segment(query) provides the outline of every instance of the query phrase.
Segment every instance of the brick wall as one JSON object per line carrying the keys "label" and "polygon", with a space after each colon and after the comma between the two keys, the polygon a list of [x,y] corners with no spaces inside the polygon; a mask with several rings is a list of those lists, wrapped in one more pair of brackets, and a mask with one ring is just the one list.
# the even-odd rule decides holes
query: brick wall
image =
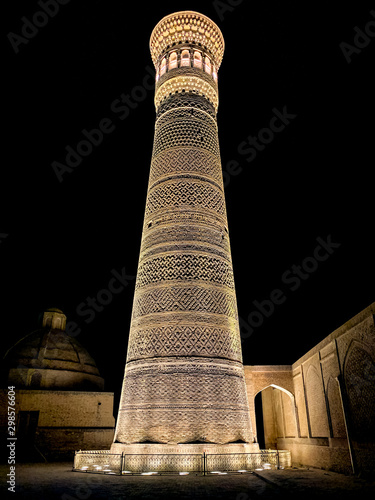
{"label": "brick wall", "polygon": [[245,376],[254,430],[256,430],[254,399],[258,392],[262,391],[262,399],[266,446],[275,442],[278,449],[287,449],[292,451],[292,463],[323,468],[346,473],[356,472],[365,475],[373,474],[375,470],[375,332],[374,320],[375,302],[332,333],[291,366],[245,366]]}
{"label": "brick wall", "polygon": [[[74,456],[74,451],[81,449],[109,449],[113,440],[115,420],[113,416],[113,393],[98,392],[68,391],[16,390],[16,412],[17,434],[20,439],[17,443],[18,451],[18,459],[22,461],[29,457],[36,459],[45,457],[49,460],[70,459]],[[6,434],[6,421],[7,391],[3,390],[0,395],[1,421],[2,434]],[[36,428],[31,430],[30,415],[34,416]]]}
{"label": "brick wall", "polygon": [[16,393],[16,411],[31,411],[40,410],[38,427],[114,427],[113,406],[113,393],[74,391],[50,391],[18,390]]}

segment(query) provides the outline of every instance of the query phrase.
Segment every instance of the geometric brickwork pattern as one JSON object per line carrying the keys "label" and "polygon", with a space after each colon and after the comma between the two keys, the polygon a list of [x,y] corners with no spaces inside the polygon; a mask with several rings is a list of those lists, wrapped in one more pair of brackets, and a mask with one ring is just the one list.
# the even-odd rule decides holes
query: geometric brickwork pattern
{"label": "geometric brickwork pattern", "polygon": [[[216,112],[214,106],[204,97],[196,94],[188,93],[178,93],[178,92],[174,95],[174,99],[167,99],[160,103],[156,111],[156,118],[159,119],[162,115],[168,111],[179,108],[179,109],[188,108],[190,109],[190,113],[193,117],[197,111],[204,111],[207,115],[211,116],[216,121]],[[196,73],[196,70],[190,70],[193,71]]]}
{"label": "geometric brickwork pattern", "polygon": [[216,89],[201,78],[196,76],[194,73],[189,75],[178,75],[172,80],[168,80],[161,86],[157,89],[155,97],[155,106],[158,107],[162,101],[172,93],[181,91],[183,88],[185,92],[195,92],[200,95],[204,95],[214,106],[216,111],[218,107],[218,94]]}
{"label": "geometric brickwork pattern", "polygon": [[229,290],[224,291],[214,287],[206,287],[195,284],[190,286],[183,283],[178,286],[175,283],[173,286],[153,287],[149,290],[143,290],[135,295],[135,299],[133,305],[133,321],[139,317],[157,313],[175,313],[188,311],[194,314],[197,319],[200,312],[215,316],[214,321],[216,325],[220,320],[217,315],[221,316],[226,320],[229,318],[237,319],[236,300],[234,292]]}
{"label": "geometric brickwork pattern", "polygon": [[207,440],[217,443],[235,442],[245,438],[244,431],[250,432],[249,426],[247,402],[243,397],[245,385],[240,364],[223,360],[191,357],[187,358],[164,357],[162,361],[158,359],[140,360],[127,364],[125,373],[126,381],[122,407],[133,425],[122,429],[122,439],[128,443],[145,441],[167,443],[183,443]]}
{"label": "geometric brickwork pattern", "polygon": [[217,182],[221,181],[220,168],[220,161],[217,156],[207,151],[190,147],[180,147],[178,150],[172,149],[166,151],[161,155],[155,157],[152,162],[150,176],[150,183],[154,183],[157,177],[160,181],[162,177],[175,174],[176,167],[183,174],[193,174],[212,179]]}
{"label": "geometric brickwork pattern", "polygon": [[143,237],[143,245],[147,248],[153,248],[154,255],[158,250],[162,248],[161,243],[173,245],[177,243],[190,242],[201,246],[210,245],[212,253],[223,256],[224,258],[228,255],[229,245],[229,240],[225,237],[226,229],[222,227],[219,231],[217,227],[212,227],[207,224],[207,216],[206,219],[206,227],[200,224],[195,225],[194,218],[189,216],[196,214],[180,212],[176,214],[163,214],[163,217],[154,216],[152,222],[154,226],[159,225],[160,231],[146,231]]}
{"label": "geometric brickwork pattern", "polygon": [[359,442],[375,441],[375,364],[370,354],[356,344],[349,351],[345,365],[344,378],[349,401],[350,413],[351,429],[354,439]]}
{"label": "geometric brickwork pattern", "polygon": [[186,207],[200,205],[202,209],[214,210],[221,214],[225,214],[225,207],[222,194],[218,188],[206,182],[192,178],[187,179],[171,180],[159,185],[152,190],[149,194],[146,207],[146,216],[150,216],[157,211],[175,207],[180,208],[186,205]]}
{"label": "geometric brickwork pattern", "polygon": [[165,472],[178,474],[182,472],[193,472],[208,473],[212,471],[231,471],[236,472],[240,469],[251,470],[267,466],[268,469],[291,467],[291,453],[285,450],[279,451],[262,451],[258,453],[233,453],[227,454],[223,452],[219,453],[210,451],[203,456],[203,452],[173,454],[163,455],[161,449],[159,453],[145,454],[123,454],[109,453],[105,451],[77,451],[74,458],[74,470],[87,473],[116,474],[120,475],[152,473],[161,473]]}
{"label": "geometric brickwork pattern", "polygon": [[192,281],[207,282],[224,285],[229,288],[234,288],[233,273],[230,264],[214,256],[200,254],[198,247],[196,253],[183,251],[185,253],[170,252],[166,255],[151,258],[139,264],[138,269],[136,285],[136,289],[141,288],[154,283],[161,283],[165,281]]}
{"label": "geometric brickwork pattern", "polygon": [[193,108],[193,114],[190,108],[173,109],[160,117],[157,121],[157,127],[154,140],[153,157],[155,157],[162,152],[173,147],[196,147],[205,151],[205,150],[215,155],[219,154],[218,138],[215,120],[204,112]]}
{"label": "geometric brickwork pattern", "polygon": [[132,335],[130,339],[130,347],[127,359],[129,361],[140,358],[162,356],[190,356],[197,355],[213,357],[223,357],[233,359],[239,358],[240,348],[239,342],[234,339],[230,330],[208,327],[207,325],[197,326],[193,326],[189,325],[181,325],[181,329],[170,326],[164,327],[146,329],[132,330]]}
{"label": "geometric brickwork pattern", "polygon": [[[223,185],[216,115],[217,103],[217,69],[220,64],[224,45],[220,31],[210,20],[195,13],[172,14],[171,23],[165,18],[165,29],[157,28],[151,39],[151,49],[156,68],[156,118],[154,142],[128,346],[127,360],[115,438],[118,443],[191,443],[202,442],[222,444],[239,441],[253,442],[242,361],[241,343]],[[179,35],[172,46],[164,42],[163,36],[170,37],[174,28]],[[208,39],[202,30],[203,25],[212,32]]]}

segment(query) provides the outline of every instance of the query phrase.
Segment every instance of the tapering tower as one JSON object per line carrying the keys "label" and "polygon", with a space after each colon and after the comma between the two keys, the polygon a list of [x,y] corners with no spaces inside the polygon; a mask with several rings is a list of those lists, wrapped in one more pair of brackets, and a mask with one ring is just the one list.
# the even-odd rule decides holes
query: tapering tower
{"label": "tapering tower", "polygon": [[165,16],[154,28],[150,41],[151,54],[156,70],[156,86],[155,93],[156,123],[151,165],[124,380],[113,449],[121,449],[120,443],[127,445],[138,443],[178,444],[185,443],[214,443],[221,446],[230,443],[252,443],[253,439],[243,370],[241,344],[224,194],[216,117],[218,106],[218,72],[224,52],[224,41],[220,30],[209,18],[196,12],[184,11]]}

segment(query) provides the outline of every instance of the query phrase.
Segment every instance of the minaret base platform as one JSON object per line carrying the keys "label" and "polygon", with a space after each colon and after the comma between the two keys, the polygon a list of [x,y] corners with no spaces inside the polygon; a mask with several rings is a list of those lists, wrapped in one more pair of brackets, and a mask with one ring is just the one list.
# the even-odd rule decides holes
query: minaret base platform
{"label": "minaret base platform", "polygon": [[259,453],[260,451],[258,443],[240,443],[218,444],[205,443],[183,444],[170,444],[148,443],[125,444],[121,443],[113,443],[111,447],[110,452],[114,454],[163,454],[161,455],[170,454],[201,454],[205,453],[210,454],[222,454]]}
{"label": "minaret base platform", "polygon": [[162,474],[204,474],[249,473],[254,470],[291,468],[291,455],[289,450],[260,450],[258,443],[241,443],[219,444],[200,443],[176,444],[140,443],[132,444],[114,443],[109,451],[80,451],[75,454],[73,470],[79,472],[88,472],[105,474],[128,475],[139,474],[143,475]]}
{"label": "minaret base platform", "polygon": [[254,469],[269,461],[268,454],[263,456],[260,452],[258,443],[233,443],[224,445],[203,443],[191,444],[159,444],[155,443],[139,444],[128,444],[114,443],[111,448],[111,453],[122,454],[124,473],[142,473],[146,471],[150,473],[161,473],[171,472],[188,473],[218,471],[246,471]]}

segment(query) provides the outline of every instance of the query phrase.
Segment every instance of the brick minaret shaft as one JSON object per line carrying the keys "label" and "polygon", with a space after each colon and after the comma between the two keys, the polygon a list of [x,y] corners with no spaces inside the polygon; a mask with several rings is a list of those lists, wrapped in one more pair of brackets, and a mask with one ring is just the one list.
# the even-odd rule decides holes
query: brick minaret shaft
{"label": "brick minaret shaft", "polygon": [[209,443],[252,442],[252,433],[244,378],[240,336],[223,186],[216,117],[218,102],[217,74],[224,52],[224,41],[220,30],[208,17],[195,12],[185,11],[172,14],[159,21],[151,36],[150,47],[156,70],[155,106],[156,110],[155,133],[129,340],[126,366],[115,437],[115,442],[124,443]]}

